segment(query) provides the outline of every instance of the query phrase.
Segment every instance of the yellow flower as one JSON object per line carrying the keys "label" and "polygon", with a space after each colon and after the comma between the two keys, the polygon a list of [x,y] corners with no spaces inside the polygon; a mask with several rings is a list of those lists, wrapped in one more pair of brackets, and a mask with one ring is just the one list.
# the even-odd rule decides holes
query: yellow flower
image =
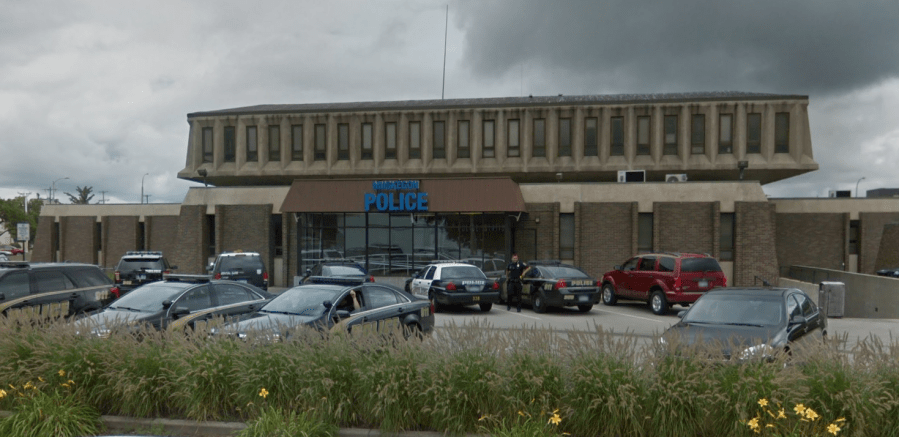
{"label": "yellow flower", "polygon": [[45,381],[42,377],[38,377],[39,381],[41,382],[45,382]]}
{"label": "yellow flower", "polygon": [[834,435],[836,435],[841,429],[840,427],[835,424],[830,424],[827,429],[828,432]]}
{"label": "yellow flower", "polygon": [[761,407],[766,407],[768,404],[768,400],[764,398],[763,398],[759,400],[758,403]]}
{"label": "yellow flower", "polygon": [[66,388],[70,388],[70,385],[67,383],[63,383],[59,385],[61,385],[61,386]]}
{"label": "yellow flower", "polygon": [[558,425],[562,420],[561,418],[558,414],[554,412],[552,416],[549,420],[548,424]]}
{"label": "yellow flower", "polygon": [[24,387],[24,389],[34,389],[35,387],[31,381],[28,381]]}
{"label": "yellow flower", "polygon": [[808,419],[813,421],[816,420],[819,416],[817,413],[810,408],[805,409],[805,415]]}
{"label": "yellow flower", "polygon": [[477,420],[480,422],[485,420],[489,418],[489,415],[483,414],[485,415],[481,415],[481,417]]}
{"label": "yellow flower", "polygon": [[65,377],[66,373],[63,369],[59,370],[58,375],[61,377]]}
{"label": "yellow flower", "polygon": [[67,381],[68,384],[75,385],[75,382],[74,381],[70,379],[70,380]]}
{"label": "yellow flower", "polygon": [[835,421],[838,422],[845,422],[846,419],[844,418],[839,418]]}
{"label": "yellow flower", "polygon": [[751,429],[755,430],[759,428],[758,420],[757,416],[756,418],[751,419],[747,424]]}
{"label": "yellow flower", "polygon": [[519,409],[518,414],[523,417],[526,415],[521,411]]}
{"label": "yellow flower", "polygon": [[802,404],[797,404],[794,408],[794,410],[797,414],[802,415],[804,414],[806,407]]}
{"label": "yellow flower", "polygon": [[262,388],[259,393],[259,396],[266,398],[269,393],[265,388]]}
{"label": "yellow flower", "polygon": [[5,390],[1,389],[0,390],[0,399],[6,397],[7,393]]}

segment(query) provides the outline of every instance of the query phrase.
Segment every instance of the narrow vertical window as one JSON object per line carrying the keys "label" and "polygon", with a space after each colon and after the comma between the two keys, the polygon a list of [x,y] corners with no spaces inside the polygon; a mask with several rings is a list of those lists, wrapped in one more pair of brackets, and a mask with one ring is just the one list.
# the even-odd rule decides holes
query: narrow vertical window
{"label": "narrow vertical window", "polygon": [[732,134],[733,118],[732,114],[719,114],[719,141],[718,154],[733,154],[732,139]]}
{"label": "narrow vertical window", "polygon": [[559,120],[558,145],[558,156],[572,156],[571,137],[571,118],[563,118]]}
{"label": "narrow vertical window", "polygon": [[373,160],[373,127],[371,123],[362,123],[362,136],[361,159],[366,160]]}
{"label": "narrow vertical window", "polygon": [[397,159],[397,128],[395,122],[385,123],[385,159]]}
{"label": "narrow vertical window", "polygon": [[303,161],[303,125],[293,125],[291,129],[292,131],[291,157],[293,161]]}
{"label": "narrow vertical window", "polygon": [[232,126],[226,126],[224,129],[224,162],[235,162],[236,152],[236,141],[235,128]]}
{"label": "narrow vertical window", "polygon": [[650,117],[647,116],[637,117],[637,142],[636,155],[650,155]]}
{"label": "narrow vertical window", "polygon": [[664,138],[663,155],[678,155],[678,137],[677,133],[678,117],[677,115],[666,115],[664,118]]}
{"label": "narrow vertical window", "polygon": [[610,122],[610,133],[611,143],[610,156],[624,156],[624,122],[623,117],[611,117]]}
{"label": "narrow vertical window", "polygon": [[535,157],[546,157],[546,147],[545,124],[545,119],[533,119],[533,146],[532,155]]}
{"label": "narrow vertical window", "polygon": [[246,158],[248,162],[253,162],[258,161],[258,157],[257,128],[254,126],[248,126],[246,132],[247,132],[246,143],[247,147],[246,152]]}
{"label": "narrow vertical window", "polygon": [[420,122],[409,122],[409,159],[421,159],[421,127]]}
{"label": "narrow vertical window", "polygon": [[433,159],[445,159],[446,157],[445,125],[445,121],[434,121],[433,126]]}
{"label": "narrow vertical window", "polygon": [[848,250],[850,255],[859,255],[859,230],[860,220],[850,220],[849,234],[848,245]]}
{"label": "narrow vertical window", "polygon": [[269,126],[269,152],[268,161],[280,161],[281,154],[280,143],[281,145],[280,134],[280,126]]}
{"label": "narrow vertical window", "polygon": [[747,128],[746,139],[747,143],[746,148],[746,153],[761,154],[761,114],[757,113],[751,113],[747,115]]}
{"label": "narrow vertical window", "polygon": [[775,153],[789,153],[789,113],[783,112],[775,113]]}
{"label": "narrow vertical window", "polygon": [[470,122],[467,120],[460,120],[458,123],[458,137],[457,158],[470,158]]}
{"label": "narrow vertical window", "polygon": [[653,251],[653,230],[654,224],[653,213],[638,213],[638,239],[637,243],[638,247],[638,253],[648,253]]}
{"label": "narrow vertical window", "polygon": [[575,244],[575,221],[573,213],[559,213],[559,250],[560,248],[559,257],[564,260],[574,260]]}
{"label": "narrow vertical window", "polygon": [[483,125],[483,158],[491,158],[495,157],[495,120],[484,120]]}
{"label": "narrow vertical window", "polygon": [[349,160],[349,125],[345,123],[340,123],[342,124],[338,124],[338,160]]}
{"label": "narrow vertical window", "polygon": [[691,147],[691,154],[705,154],[705,116],[702,114],[696,114],[692,116]]}
{"label": "narrow vertical window", "polygon": [[326,148],[326,124],[315,124],[314,140],[315,144],[314,153],[314,160],[319,161],[327,159]]}
{"label": "narrow vertical window", "polygon": [[734,213],[722,213],[720,216],[720,238],[719,242],[720,258],[721,261],[734,261],[735,234],[734,231],[735,227],[734,218],[735,217]]}
{"label": "narrow vertical window", "polygon": [[584,156],[598,156],[597,120],[597,118],[588,118],[585,120],[584,145]]}
{"label": "narrow vertical window", "polygon": [[507,136],[508,140],[508,144],[507,157],[520,157],[520,123],[518,119],[512,119],[508,121],[508,132]]}
{"label": "narrow vertical window", "polygon": [[213,132],[212,128],[203,128],[202,133],[203,160],[204,163],[209,163],[213,162]]}

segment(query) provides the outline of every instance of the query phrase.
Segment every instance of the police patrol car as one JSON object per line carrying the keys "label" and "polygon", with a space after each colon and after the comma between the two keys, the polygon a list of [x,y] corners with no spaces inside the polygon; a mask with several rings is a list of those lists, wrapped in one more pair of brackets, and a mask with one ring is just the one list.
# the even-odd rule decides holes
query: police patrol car
{"label": "police patrol car", "polygon": [[436,308],[442,305],[468,305],[477,304],[483,312],[487,312],[491,310],[493,303],[499,302],[499,287],[498,283],[487,278],[481,269],[471,264],[456,262],[441,262],[430,264],[417,273],[411,280],[409,288],[413,295],[429,298]]}
{"label": "police patrol car", "polygon": [[589,312],[595,304],[599,303],[601,296],[596,279],[590,276],[582,270],[574,266],[555,260],[537,260],[528,262],[529,269],[522,280],[522,301],[531,304],[535,312],[544,313],[550,307],[557,307],[576,306],[582,312]]}

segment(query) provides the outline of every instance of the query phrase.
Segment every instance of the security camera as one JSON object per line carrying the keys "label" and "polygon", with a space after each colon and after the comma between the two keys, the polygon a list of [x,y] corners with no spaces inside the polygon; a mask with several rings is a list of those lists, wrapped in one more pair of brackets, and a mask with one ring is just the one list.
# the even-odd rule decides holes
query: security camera
{"label": "security camera", "polygon": [[563,177],[563,173],[559,172],[560,173],[556,173],[556,177],[557,181],[561,182],[561,181]]}

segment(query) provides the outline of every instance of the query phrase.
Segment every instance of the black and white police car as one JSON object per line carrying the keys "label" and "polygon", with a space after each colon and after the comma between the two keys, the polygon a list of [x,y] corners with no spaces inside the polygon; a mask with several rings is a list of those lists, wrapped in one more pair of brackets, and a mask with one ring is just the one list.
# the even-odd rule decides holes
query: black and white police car
{"label": "black and white police car", "polygon": [[421,297],[427,297],[437,308],[442,305],[470,305],[477,304],[483,312],[487,312],[491,310],[493,303],[499,302],[499,284],[493,280],[487,278],[481,269],[471,264],[458,262],[442,262],[430,264],[415,275],[410,282],[409,287],[412,294]]}

